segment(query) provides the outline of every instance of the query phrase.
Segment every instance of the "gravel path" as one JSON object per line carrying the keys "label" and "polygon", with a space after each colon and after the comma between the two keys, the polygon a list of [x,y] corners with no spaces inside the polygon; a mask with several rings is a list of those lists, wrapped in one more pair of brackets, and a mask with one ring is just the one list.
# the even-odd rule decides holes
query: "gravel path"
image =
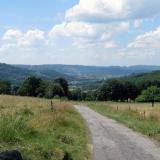
{"label": "gravel path", "polygon": [[144,136],[140,134],[136,133],[130,129],[118,123],[114,120],[112,120],[103,116],[89,108],[84,106],[80,106],[76,105],[75,107],[77,110],[82,116],[86,121],[90,130],[92,138],[93,144],[93,159],[96,160],[160,160],[160,145],[155,143]]}

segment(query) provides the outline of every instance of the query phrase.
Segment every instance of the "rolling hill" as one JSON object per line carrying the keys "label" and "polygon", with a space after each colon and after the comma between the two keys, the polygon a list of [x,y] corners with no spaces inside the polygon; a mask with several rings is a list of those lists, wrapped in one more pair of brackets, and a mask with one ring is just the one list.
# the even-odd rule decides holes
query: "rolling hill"
{"label": "rolling hill", "polygon": [[109,79],[107,78],[112,78],[126,76],[131,74],[146,73],[157,70],[160,70],[160,66],[145,66],[143,65],[126,67],[114,66],[103,67],[93,66],[72,65],[60,65],[56,64],[58,65],[18,65],[18,67],[25,69],[34,70],[32,71],[40,72],[45,70],[45,71],[49,70],[55,72],[55,71],[64,75],[69,81],[71,86],[74,87],[81,87],[86,88],[86,89],[95,87],[95,88],[104,80]]}
{"label": "rolling hill", "polygon": [[80,79],[98,79],[100,80],[115,77],[119,76],[117,77],[128,75],[135,73],[144,73],[153,71],[158,70],[160,70],[160,66],[142,66],[144,65],[138,66],[132,66],[128,67],[114,66],[103,67],[93,66],[72,65],[17,65],[17,67],[28,69],[36,71],[48,70],[52,71],[56,71],[63,74],[67,75],[70,77]]}
{"label": "rolling hill", "polygon": [[126,80],[137,83],[143,81],[147,81],[145,82],[150,81],[151,82],[156,81],[160,81],[160,70],[156,71],[153,71],[149,73],[146,73],[134,74],[120,78],[120,79],[125,80]]}
{"label": "rolling hill", "polygon": [[58,77],[65,77],[69,82],[71,87],[80,87],[87,88],[91,86],[95,86],[102,82],[102,81],[106,79],[111,78],[126,76],[133,74],[146,73],[158,70],[160,70],[160,66],[135,66],[125,67],[115,66],[105,67],[91,66],[71,65],[12,65],[4,64],[0,63],[0,79],[5,79],[10,81],[15,84],[18,84],[28,76],[33,75],[40,77],[43,79],[48,80],[52,80]]}
{"label": "rolling hill", "polygon": [[40,77],[43,79],[50,80],[50,79],[54,79],[58,77],[64,76],[64,75],[55,71],[46,70],[38,71],[32,70],[25,68],[22,67],[22,68],[11,65],[5,64],[0,63],[0,79],[3,80],[7,80],[13,83],[14,84],[19,84],[27,77],[32,75]]}

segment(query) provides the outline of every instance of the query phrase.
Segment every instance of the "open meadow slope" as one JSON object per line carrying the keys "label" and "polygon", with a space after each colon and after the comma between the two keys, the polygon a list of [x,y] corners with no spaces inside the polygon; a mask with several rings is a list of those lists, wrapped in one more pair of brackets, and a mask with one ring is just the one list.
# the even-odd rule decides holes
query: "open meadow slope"
{"label": "open meadow slope", "polygon": [[87,144],[88,142],[87,133],[84,121],[82,120],[80,116],[74,109],[70,103],[63,101],[53,101],[53,111],[51,111],[51,104],[50,100],[35,98],[5,96],[1,95],[0,98],[0,152],[7,150],[17,149],[22,153],[24,160],[30,160],[28,159],[37,160],[63,160],[65,153],[68,153],[72,159],[81,160],[87,159],[86,160],[90,159],[90,154],[88,150]]}

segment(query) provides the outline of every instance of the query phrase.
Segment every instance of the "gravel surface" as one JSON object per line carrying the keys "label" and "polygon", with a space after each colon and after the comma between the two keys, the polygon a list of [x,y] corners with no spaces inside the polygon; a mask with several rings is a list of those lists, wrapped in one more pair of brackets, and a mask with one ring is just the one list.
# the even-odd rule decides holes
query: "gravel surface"
{"label": "gravel surface", "polygon": [[157,144],[151,140],[144,136],[138,133],[136,133],[130,129],[120,124],[114,120],[112,120],[103,116],[89,108],[84,106],[76,105],[75,107],[77,110],[87,122],[89,129],[91,133],[93,145],[93,159],[96,160],[160,160],[160,146],[157,142]]}

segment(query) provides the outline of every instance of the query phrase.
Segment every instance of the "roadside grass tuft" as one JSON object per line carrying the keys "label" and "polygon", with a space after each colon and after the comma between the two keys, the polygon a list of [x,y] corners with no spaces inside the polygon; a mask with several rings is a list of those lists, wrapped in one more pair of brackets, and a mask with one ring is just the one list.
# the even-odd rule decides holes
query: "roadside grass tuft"
{"label": "roadside grass tuft", "polygon": [[35,137],[37,133],[35,129],[27,124],[27,119],[21,116],[5,115],[1,115],[0,118],[0,142],[4,141],[2,142],[14,143],[23,141],[23,139],[28,138]]}

